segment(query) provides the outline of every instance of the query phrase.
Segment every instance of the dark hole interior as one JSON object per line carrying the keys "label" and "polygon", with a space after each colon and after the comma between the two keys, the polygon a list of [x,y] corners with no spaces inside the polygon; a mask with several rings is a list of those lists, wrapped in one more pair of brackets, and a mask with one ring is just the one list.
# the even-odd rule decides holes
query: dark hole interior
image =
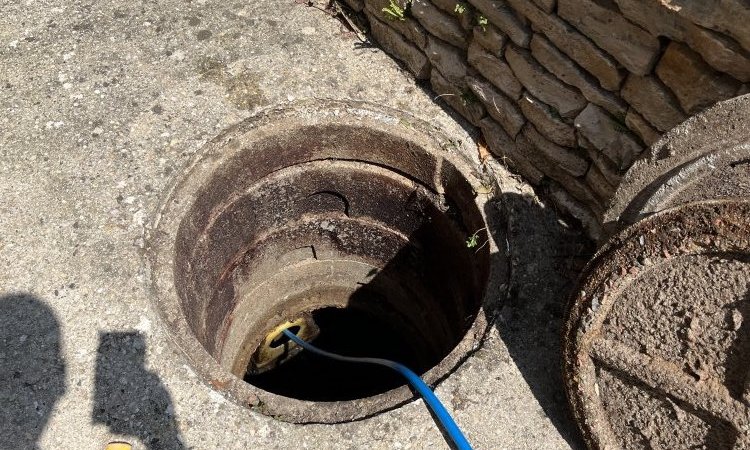
{"label": "dark hole interior", "polygon": [[[271,371],[256,375],[247,375],[245,380],[260,388],[285,396],[312,401],[335,401],[350,400],[378,394],[405,384],[404,379],[391,369],[376,365],[340,362],[304,351]],[[398,326],[382,318],[357,308],[325,308],[313,312],[313,318],[321,332],[311,343],[322,349],[347,356],[376,357],[397,361],[419,372],[424,371],[412,342],[402,334]]]}
{"label": "dark hole interior", "polygon": [[[326,289],[314,290],[319,297],[334,299],[337,295],[345,295],[344,306],[312,308],[311,318],[319,332],[312,343],[324,350],[348,356],[382,358],[400,362],[421,375],[444,358],[458,341],[473,317],[474,311],[461,302],[467,296],[459,283],[465,276],[464,272],[472,267],[471,254],[462,238],[458,237],[450,219],[445,215],[435,213],[424,218],[421,226],[410,235],[408,243],[392,255],[382,268],[373,271],[372,278],[347,294]],[[277,359],[274,367],[262,372],[254,371],[251,363],[244,380],[264,390],[280,395],[308,401],[346,401],[380,394],[405,384],[403,378],[390,369],[375,365],[340,362],[304,351],[290,355],[288,346],[285,355]],[[288,338],[277,338],[278,345],[288,344]],[[308,292],[302,297],[316,297]]]}

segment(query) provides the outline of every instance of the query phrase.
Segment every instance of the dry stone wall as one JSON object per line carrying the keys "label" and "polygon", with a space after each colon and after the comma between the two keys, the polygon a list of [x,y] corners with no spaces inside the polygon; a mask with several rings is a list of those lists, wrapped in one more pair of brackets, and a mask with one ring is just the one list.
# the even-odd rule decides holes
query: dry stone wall
{"label": "dry stone wall", "polygon": [[625,171],[661,134],[715,102],[749,92],[750,75],[750,3],[746,0],[525,0],[410,0],[346,0],[350,6],[367,17],[374,39],[420,79],[428,80],[436,94],[474,125],[480,127],[491,151],[532,183],[546,190],[561,208],[580,219],[594,238],[600,233],[602,215]]}

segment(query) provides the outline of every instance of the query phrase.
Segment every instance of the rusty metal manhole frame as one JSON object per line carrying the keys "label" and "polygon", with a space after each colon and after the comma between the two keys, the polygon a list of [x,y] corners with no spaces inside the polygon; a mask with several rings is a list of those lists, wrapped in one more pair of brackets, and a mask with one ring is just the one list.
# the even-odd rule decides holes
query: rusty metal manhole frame
{"label": "rusty metal manhole frame", "polygon": [[[168,336],[189,361],[191,366],[209,386],[238,404],[270,415],[281,420],[300,423],[333,423],[361,419],[399,406],[414,399],[413,394],[406,386],[376,396],[344,402],[311,402],[292,399],[262,391],[233,375],[216,361],[195,337],[182,316],[173,275],[174,235],[202,182],[226,157],[222,152],[237,150],[237,136],[254,135],[254,139],[273,138],[273,133],[292,123],[318,124],[323,123],[351,123],[398,135],[415,142],[440,159],[450,162],[476,190],[476,205],[489,229],[499,230],[499,218],[485,212],[484,206],[493,199],[486,186],[496,186],[496,180],[477,171],[476,161],[437,128],[403,112],[363,102],[347,102],[328,100],[313,100],[265,110],[225,132],[207,144],[180,173],[171,187],[165,192],[156,214],[146,230],[147,251],[145,261],[150,296]],[[446,377],[480,346],[489,328],[489,321],[485,306],[494,307],[506,286],[508,274],[507,260],[496,261],[489,269],[490,277],[481,307],[463,338],[442,361],[423,375],[426,382],[434,385]],[[495,237],[490,233],[488,245],[493,254],[498,253]]]}

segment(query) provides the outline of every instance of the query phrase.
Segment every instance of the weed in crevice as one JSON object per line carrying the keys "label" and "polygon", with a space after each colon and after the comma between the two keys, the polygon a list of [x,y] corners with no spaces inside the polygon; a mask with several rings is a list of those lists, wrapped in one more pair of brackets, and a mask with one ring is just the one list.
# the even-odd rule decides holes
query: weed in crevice
{"label": "weed in crevice", "polygon": [[479,233],[484,230],[486,230],[486,226],[477,230],[471,235],[467,238],[466,243],[467,248],[471,249],[476,248],[475,253],[482,249],[490,240],[486,240],[482,245],[477,248],[479,244]]}
{"label": "weed in crevice", "polygon": [[484,33],[487,31],[487,27],[489,23],[487,18],[483,15],[481,14],[476,17],[476,19],[477,25],[481,27]]}
{"label": "weed in crevice", "polygon": [[382,9],[382,11],[387,19],[394,20],[405,21],[409,8],[411,4],[411,0],[407,0],[403,5],[399,4],[399,0],[390,0],[389,4],[390,5]]}

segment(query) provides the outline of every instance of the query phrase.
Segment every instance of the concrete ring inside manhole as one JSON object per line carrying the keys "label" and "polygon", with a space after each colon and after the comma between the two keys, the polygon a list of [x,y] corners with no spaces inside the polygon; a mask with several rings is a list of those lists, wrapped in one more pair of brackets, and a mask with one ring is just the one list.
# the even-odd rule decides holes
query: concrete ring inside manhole
{"label": "concrete ring inside manhole", "polygon": [[[178,180],[161,207],[148,238],[153,302],[177,343],[206,381],[238,402],[284,420],[299,422],[339,422],[365,417],[396,406],[413,397],[398,375],[384,368],[332,362],[304,352],[293,352],[279,334],[285,326],[328,350],[356,356],[371,356],[396,360],[416,370],[429,384],[441,380],[478,346],[488,327],[483,308],[489,278],[496,286],[506,282],[506,261],[489,262],[496,247],[488,235],[479,178],[449,147],[449,140],[427,125],[384,108],[327,102],[261,114],[214,140]],[[476,235],[477,247],[466,245]]]}
{"label": "concrete ring inside manhole", "polygon": [[566,387],[575,416],[590,449],[635,448],[748,448],[750,442],[750,329],[750,202],[746,199],[725,200],[692,203],[660,212],[638,222],[610,240],[597,254],[584,271],[577,295],[573,297],[564,335],[564,362]]}

